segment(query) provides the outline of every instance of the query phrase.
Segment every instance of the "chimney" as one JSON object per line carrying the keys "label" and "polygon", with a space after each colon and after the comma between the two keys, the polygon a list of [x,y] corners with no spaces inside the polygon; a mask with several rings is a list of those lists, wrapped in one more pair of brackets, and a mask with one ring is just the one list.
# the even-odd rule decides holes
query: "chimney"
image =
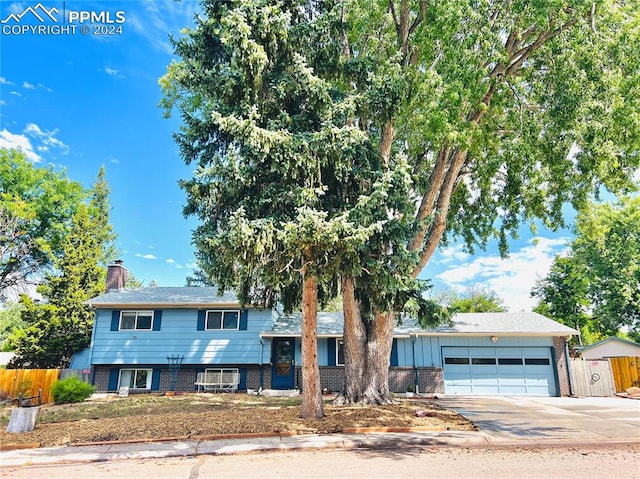
{"label": "chimney", "polygon": [[118,259],[111,264],[107,266],[106,291],[107,293],[112,289],[120,289],[124,288],[126,281],[126,269],[123,265],[123,261]]}

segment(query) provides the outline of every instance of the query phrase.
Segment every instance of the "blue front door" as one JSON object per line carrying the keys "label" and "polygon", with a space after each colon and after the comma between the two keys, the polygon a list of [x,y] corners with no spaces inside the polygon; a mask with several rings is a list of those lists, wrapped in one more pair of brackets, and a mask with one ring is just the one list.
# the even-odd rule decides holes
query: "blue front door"
{"label": "blue front door", "polygon": [[294,375],[295,371],[294,362],[294,356],[295,338],[274,338],[272,345],[272,389],[292,389],[294,386]]}

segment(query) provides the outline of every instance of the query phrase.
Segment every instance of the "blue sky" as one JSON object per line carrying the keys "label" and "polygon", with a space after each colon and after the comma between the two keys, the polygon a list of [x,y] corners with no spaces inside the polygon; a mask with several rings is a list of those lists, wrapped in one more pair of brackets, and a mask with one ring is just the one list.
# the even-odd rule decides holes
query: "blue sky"
{"label": "blue sky", "polygon": [[[197,3],[193,1],[26,1],[20,2],[0,0],[0,20],[7,20],[0,35],[0,147],[20,148],[39,166],[53,165],[67,170],[69,177],[90,187],[100,167],[105,166],[111,190],[112,219],[125,265],[139,279],[147,283],[154,279],[160,286],[181,286],[194,266],[194,254],[190,234],[196,220],[185,220],[181,214],[185,196],[176,183],[179,179],[188,178],[192,170],[181,161],[171,135],[179,126],[179,118],[165,119],[157,106],[161,98],[158,82],[173,57],[168,34],[178,35],[183,27],[192,25]],[[536,279],[545,275],[554,255],[562,252],[571,236],[567,230],[555,233],[541,228],[535,237],[524,227],[520,239],[513,242],[509,259],[500,260],[495,244],[473,256],[465,255],[460,246],[452,245],[439,251],[422,274],[433,281],[437,289],[450,287],[459,289],[470,283],[479,283],[496,291],[511,310],[529,310],[534,303],[528,294]],[[52,27],[63,25],[62,16],[71,12],[101,14],[102,23],[71,23],[76,29],[56,33]],[[38,4],[60,21],[44,18],[41,23],[28,8],[45,15]],[[49,30],[20,30],[25,25],[35,27],[45,25]],[[89,33],[80,32],[82,26],[89,27]],[[123,23],[106,23],[117,19],[124,19]]]}

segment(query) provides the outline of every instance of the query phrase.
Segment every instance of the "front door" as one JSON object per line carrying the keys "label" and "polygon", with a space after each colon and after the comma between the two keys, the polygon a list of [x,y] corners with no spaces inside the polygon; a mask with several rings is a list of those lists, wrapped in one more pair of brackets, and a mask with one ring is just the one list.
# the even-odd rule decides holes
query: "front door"
{"label": "front door", "polygon": [[272,345],[272,389],[292,389],[294,386],[294,375],[295,371],[294,362],[294,354],[295,338],[274,338]]}

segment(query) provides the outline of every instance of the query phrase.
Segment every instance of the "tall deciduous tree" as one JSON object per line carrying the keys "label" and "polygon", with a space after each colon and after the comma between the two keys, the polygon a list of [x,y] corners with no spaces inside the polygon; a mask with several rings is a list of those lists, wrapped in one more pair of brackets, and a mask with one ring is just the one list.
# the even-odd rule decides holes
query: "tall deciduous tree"
{"label": "tall deciduous tree", "polygon": [[[569,202],[579,209],[600,186],[619,192],[635,189],[630,177],[638,166],[640,145],[640,106],[637,71],[640,66],[639,5],[626,2],[480,2],[391,0],[382,2],[345,2],[345,45],[349,63],[363,65],[361,77],[349,84],[369,100],[365,124],[372,135],[378,134],[380,156],[405,155],[412,169],[413,197],[418,199],[414,216],[416,232],[405,247],[418,257],[412,275],[418,277],[441,241],[461,237],[469,250],[484,246],[490,237],[498,237],[502,252],[506,252],[509,235],[515,235],[520,224],[540,217],[550,227],[563,225],[562,206]],[[345,358],[349,335],[359,338],[350,357],[369,358],[369,343],[385,354],[386,361],[364,362],[364,370],[374,367],[364,391],[347,391],[344,401],[381,402],[389,399],[384,384],[394,322],[393,314],[377,312],[374,327],[362,327],[356,308],[346,307]],[[362,369],[346,367],[347,385],[357,381]],[[346,311],[355,311],[352,320]]]}
{"label": "tall deciduous tree", "polygon": [[69,179],[63,171],[37,167],[18,151],[14,150],[0,149],[0,300],[26,284],[35,282],[51,265],[53,261],[61,256],[64,242],[71,227],[71,219],[86,196],[85,192],[80,184]]}
{"label": "tall deciduous tree", "polygon": [[547,277],[538,282],[532,293],[541,299],[542,306],[547,308],[551,316],[580,330],[587,335],[595,333],[602,337],[619,334],[625,330],[635,339],[640,339],[640,198],[624,198],[618,204],[592,204],[577,216],[576,237],[571,244],[568,256],[556,258]]}
{"label": "tall deciduous tree", "polygon": [[464,313],[479,312],[504,312],[508,310],[503,303],[503,299],[494,291],[479,284],[474,284],[466,287],[461,293],[454,290],[445,290],[435,295],[434,299],[436,302],[445,306],[452,311]]}
{"label": "tall deciduous tree", "polygon": [[535,310],[540,313],[546,315],[581,332],[578,338],[578,343],[582,344],[583,337],[588,331],[590,322],[589,303],[587,296],[588,281],[586,272],[578,262],[573,257],[556,257],[547,276],[536,282],[531,294],[541,299]]}

